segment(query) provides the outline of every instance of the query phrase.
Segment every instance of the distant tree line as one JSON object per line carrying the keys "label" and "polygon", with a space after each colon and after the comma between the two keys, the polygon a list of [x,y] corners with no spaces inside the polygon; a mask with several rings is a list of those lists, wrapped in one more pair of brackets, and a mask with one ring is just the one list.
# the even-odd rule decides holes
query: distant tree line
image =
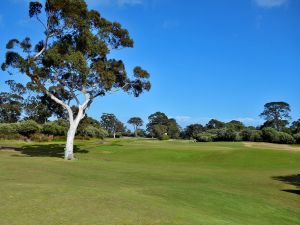
{"label": "distant tree line", "polygon": [[[266,121],[260,127],[246,126],[240,121],[234,120],[229,122],[225,122],[215,119],[211,119],[208,123],[204,125],[197,123],[188,125],[183,130],[174,118],[169,118],[164,112],[158,112],[151,114],[148,118],[148,123],[145,123],[141,118],[136,116],[128,119],[127,123],[133,128],[132,131],[112,113],[103,113],[98,120],[90,117],[85,117],[81,122],[76,133],[76,138],[99,138],[110,137],[114,138],[127,137],[135,137],[154,138],[162,140],[175,139],[185,139],[194,140],[200,142],[225,141],[245,141],[260,142],[283,143],[287,144],[300,143],[300,119],[289,123],[291,110],[289,104],[284,102],[272,102],[265,104],[263,112],[259,115]],[[23,96],[26,89],[21,85],[17,84],[12,81],[7,81],[12,91],[0,93],[0,138],[9,139],[30,139],[40,141],[51,140],[57,138],[65,138],[69,124],[63,109],[59,105],[55,104],[46,96],[35,96],[24,100]],[[72,109],[75,115],[77,110],[74,106]],[[53,115],[58,119],[50,121]]]}

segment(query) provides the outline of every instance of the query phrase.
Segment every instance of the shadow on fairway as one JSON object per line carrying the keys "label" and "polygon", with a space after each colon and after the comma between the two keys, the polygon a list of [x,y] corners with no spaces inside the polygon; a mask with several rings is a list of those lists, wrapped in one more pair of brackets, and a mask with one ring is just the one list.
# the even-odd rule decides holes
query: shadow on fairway
{"label": "shadow on fairway", "polygon": [[[64,150],[65,146],[64,145],[56,144],[50,144],[48,145],[35,145],[25,146],[17,148],[11,147],[2,147],[2,149],[11,150],[16,151],[21,153],[23,155],[13,155],[11,156],[20,157],[24,156],[31,157],[54,157],[63,158],[64,156]],[[78,148],[75,144],[74,149],[74,153],[84,154],[89,152],[85,150]]]}
{"label": "shadow on fairway", "polygon": [[[300,174],[298,174],[296,175],[280,176],[273,177],[274,180],[282,181],[282,182],[292,185],[297,186],[295,187],[300,188]],[[300,190],[298,189],[294,190],[290,189],[283,189],[285,190],[281,190],[283,191],[295,194],[300,195]]]}

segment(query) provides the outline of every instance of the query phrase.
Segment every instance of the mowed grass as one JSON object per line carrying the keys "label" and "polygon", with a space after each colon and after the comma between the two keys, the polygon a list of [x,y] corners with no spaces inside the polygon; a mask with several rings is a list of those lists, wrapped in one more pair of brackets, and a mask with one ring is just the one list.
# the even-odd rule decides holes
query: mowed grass
{"label": "mowed grass", "polygon": [[300,171],[300,152],[288,150],[280,146],[270,148],[266,145],[246,145],[242,143],[193,143],[186,141],[161,141],[137,139],[76,141],[76,160],[68,162],[61,159],[63,152],[63,142],[43,143],[29,143],[1,141],[0,158],[0,225],[35,225],[69,224],[94,225],[202,225],[300,225],[300,192],[297,186],[297,175]]}

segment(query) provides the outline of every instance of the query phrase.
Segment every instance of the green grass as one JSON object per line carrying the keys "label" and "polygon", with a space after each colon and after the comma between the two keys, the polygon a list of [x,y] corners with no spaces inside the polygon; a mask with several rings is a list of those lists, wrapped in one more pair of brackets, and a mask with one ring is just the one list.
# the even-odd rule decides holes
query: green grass
{"label": "green grass", "polygon": [[84,225],[193,225],[293,225],[300,224],[300,192],[295,185],[299,184],[296,175],[300,169],[300,152],[274,149],[269,149],[265,146],[245,147],[243,143],[193,143],[186,141],[165,141],[125,139],[116,141],[106,140],[103,144],[100,140],[77,141],[77,160],[67,162],[61,159],[63,152],[62,142],[44,143],[31,143],[0,141],[0,146],[5,146],[0,151],[0,225],[28,225],[77,224]]}

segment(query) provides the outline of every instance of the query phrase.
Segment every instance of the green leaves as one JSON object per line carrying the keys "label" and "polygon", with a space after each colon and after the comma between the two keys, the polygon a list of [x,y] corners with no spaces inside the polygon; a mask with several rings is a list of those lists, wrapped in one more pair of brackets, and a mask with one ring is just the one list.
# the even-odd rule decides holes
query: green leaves
{"label": "green leaves", "polygon": [[11,39],[11,41],[10,39],[6,45],[6,48],[9,49],[10,49],[14,48],[15,44],[19,44],[20,43],[19,40],[15,39]]}
{"label": "green leaves", "polygon": [[[109,58],[109,54],[112,50],[133,47],[133,41],[130,36],[128,31],[122,27],[120,23],[116,22],[112,22],[102,17],[100,13],[94,10],[88,10],[85,0],[46,0],[43,13],[43,5],[38,2],[30,2],[29,7],[29,16],[37,19],[45,29],[42,40],[32,45],[30,38],[26,37],[22,42],[16,39],[9,40],[6,47],[10,50],[6,53],[5,61],[2,66],[2,70],[11,69],[10,73],[16,72],[27,75],[32,81],[27,84],[27,88],[36,92],[55,96],[71,107],[71,104],[78,103],[79,95],[89,96],[90,101],[99,96],[103,96],[108,92],[122,90],[137,97],[145,91],[149,91],[151,87],[149,80],[150,74],[145,70],[140,67],[134,68],[133,75],[133,80],[128,76],[123,61],[117,59]],[[13,47],[20,48],[12,52]],[[44,22],[41,18],[46,18]]]}
{"label": "green leaves", "polygon": [[31,19],[34,16],[36,16],[41,13],[42,5],[40,2],[30,2],[29,5],[29,15]]}
{"label": "green leaves", "polygon": [[142,69],[142,68],[138,66],[139,67],[135,67],[134,70],[134,76],[137,78],[149,78],[150,76],[150,75],[147,71]]}

